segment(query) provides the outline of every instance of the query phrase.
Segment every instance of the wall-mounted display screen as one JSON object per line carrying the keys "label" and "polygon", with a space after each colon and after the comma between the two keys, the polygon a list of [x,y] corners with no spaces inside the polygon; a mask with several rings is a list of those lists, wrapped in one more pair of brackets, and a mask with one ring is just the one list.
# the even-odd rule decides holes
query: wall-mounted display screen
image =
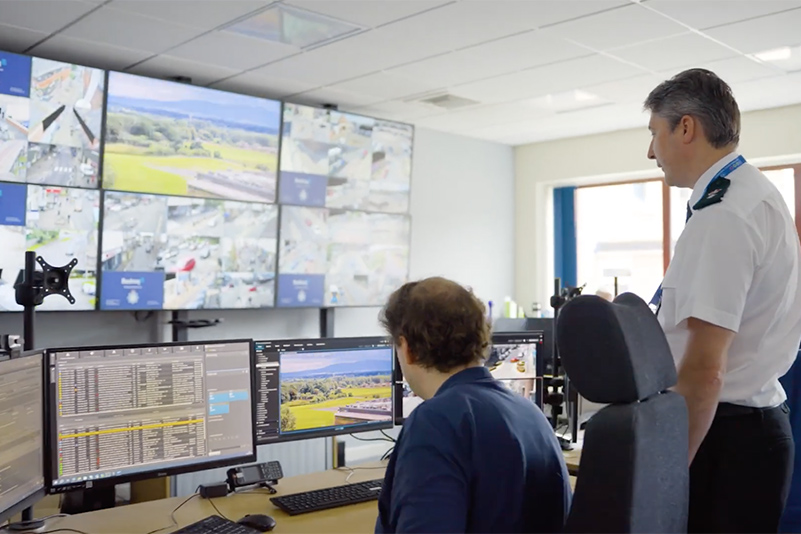
{"label": "wall-mounted display screen", "polygon": [[280,182],[280,202],[284,204],[339,208],[392,213],[404,213],[408,211],[412,160],[413,126],[341,112],[293,104],[285,104],[283,113]]}
{"label": "wall-mounted display screen", "polygon": [[260,202],[275,202],[277,161],[281,102],[116,72],[110,72],[109,79],[103,173],[103,188],[115,190]]}
{"label": "wall-mounted display screen", "polygon": [[278,213],[278,205],[221,200],[106,191],[104,195],[104,216],[102,250],[102,282],[101,309],[198,309],[261,308],[274,306]]}
{"label": "wall-mounted display screen", "polygon": [[410,219],[403,215],[292,206],[282,206],[279,250],[278,307],[322,307],[382,305],[395,289],[407,281],[409,260]]}
{"label": "wall-mounted display screen", "polygon": [[53,266],[64,266],[74,259],[78,262],[72,271],[69,281],[69,288],[76,301],[72,306],[64,297],[50,295],[37,310],[90,310],[95,308],[98,231],[100,192],[96,190],[6,183],[0,183],[0,241],[3,245],[3,252],[0,256],[0,311],[21,311],[22,307],[16,304],[15,293],[13,286],[20,270],[24,268],[25,250],[32,250]]}
{"label": "wall-mounted display screen", "polygon": [[98,169],[104,96],[105,74],[103,70],[39,58],[35,58],[0,52],[0,180],[4,181],[94,188],[98,186]]}

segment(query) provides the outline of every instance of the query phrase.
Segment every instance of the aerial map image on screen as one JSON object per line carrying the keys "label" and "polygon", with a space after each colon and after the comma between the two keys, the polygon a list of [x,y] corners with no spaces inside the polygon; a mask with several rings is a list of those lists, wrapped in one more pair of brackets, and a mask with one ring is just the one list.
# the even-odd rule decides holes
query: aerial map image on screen
{"label": "aerial map image on screen", "polygon": [[107,189],[261,202],[275,202],[277,157],[280,120],[280,102],[200,87],[120,73],[113,71],[110,75],[104,158],[103,186]]}

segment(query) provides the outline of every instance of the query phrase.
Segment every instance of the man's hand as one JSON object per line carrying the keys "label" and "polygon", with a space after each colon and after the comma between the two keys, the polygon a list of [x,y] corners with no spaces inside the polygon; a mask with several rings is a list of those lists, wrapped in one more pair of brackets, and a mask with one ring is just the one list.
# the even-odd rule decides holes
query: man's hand
{"label": "man's hand", "polygon": [[710,428],[715,415],[726,369],[728,351],[736,332],[691,317],[688,321],[689,338],[685,354],[678,371],[678,383],[675,390],[685,397],[688,409],[689,421],[689,462],[691,463]]}

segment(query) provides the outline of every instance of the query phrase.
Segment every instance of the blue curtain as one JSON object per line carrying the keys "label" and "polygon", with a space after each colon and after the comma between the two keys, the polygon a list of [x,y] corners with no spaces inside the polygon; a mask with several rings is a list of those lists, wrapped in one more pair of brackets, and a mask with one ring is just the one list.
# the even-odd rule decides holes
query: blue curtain
{"label": "blue curtain", "polygon": [[553,202],[554,208],[554,245],[555,259],[554,272],[556,277],[561,278],[563,286],[577,286],[576,227],[575,220],[575,187],[554,188]]}
{"label": "blue curtain", "polygon": [[790,415],[793,433],[796,446],[795,465],[791,489],[780,528],[780,532],[801,532],[801,365],[798,357],[794,364],[786,375],[780,379],[788,397],[787,403],[791,411]]}

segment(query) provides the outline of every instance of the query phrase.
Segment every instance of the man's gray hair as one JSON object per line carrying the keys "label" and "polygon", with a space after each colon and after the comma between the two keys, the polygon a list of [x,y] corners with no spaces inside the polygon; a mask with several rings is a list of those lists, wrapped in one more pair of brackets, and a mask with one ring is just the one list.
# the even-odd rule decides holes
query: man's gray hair
{"label": "man's gray hair", "polygon": [[704,69],[696,68],[686,70],[663,82],[650,92],[644,104],[644,108],[666,119],[673,130],[685,115],[691,116],[699,121],[710,144],[717,149],[729,146],[738,146],[740,133],[740,111],[730,87],[714,73]]}

